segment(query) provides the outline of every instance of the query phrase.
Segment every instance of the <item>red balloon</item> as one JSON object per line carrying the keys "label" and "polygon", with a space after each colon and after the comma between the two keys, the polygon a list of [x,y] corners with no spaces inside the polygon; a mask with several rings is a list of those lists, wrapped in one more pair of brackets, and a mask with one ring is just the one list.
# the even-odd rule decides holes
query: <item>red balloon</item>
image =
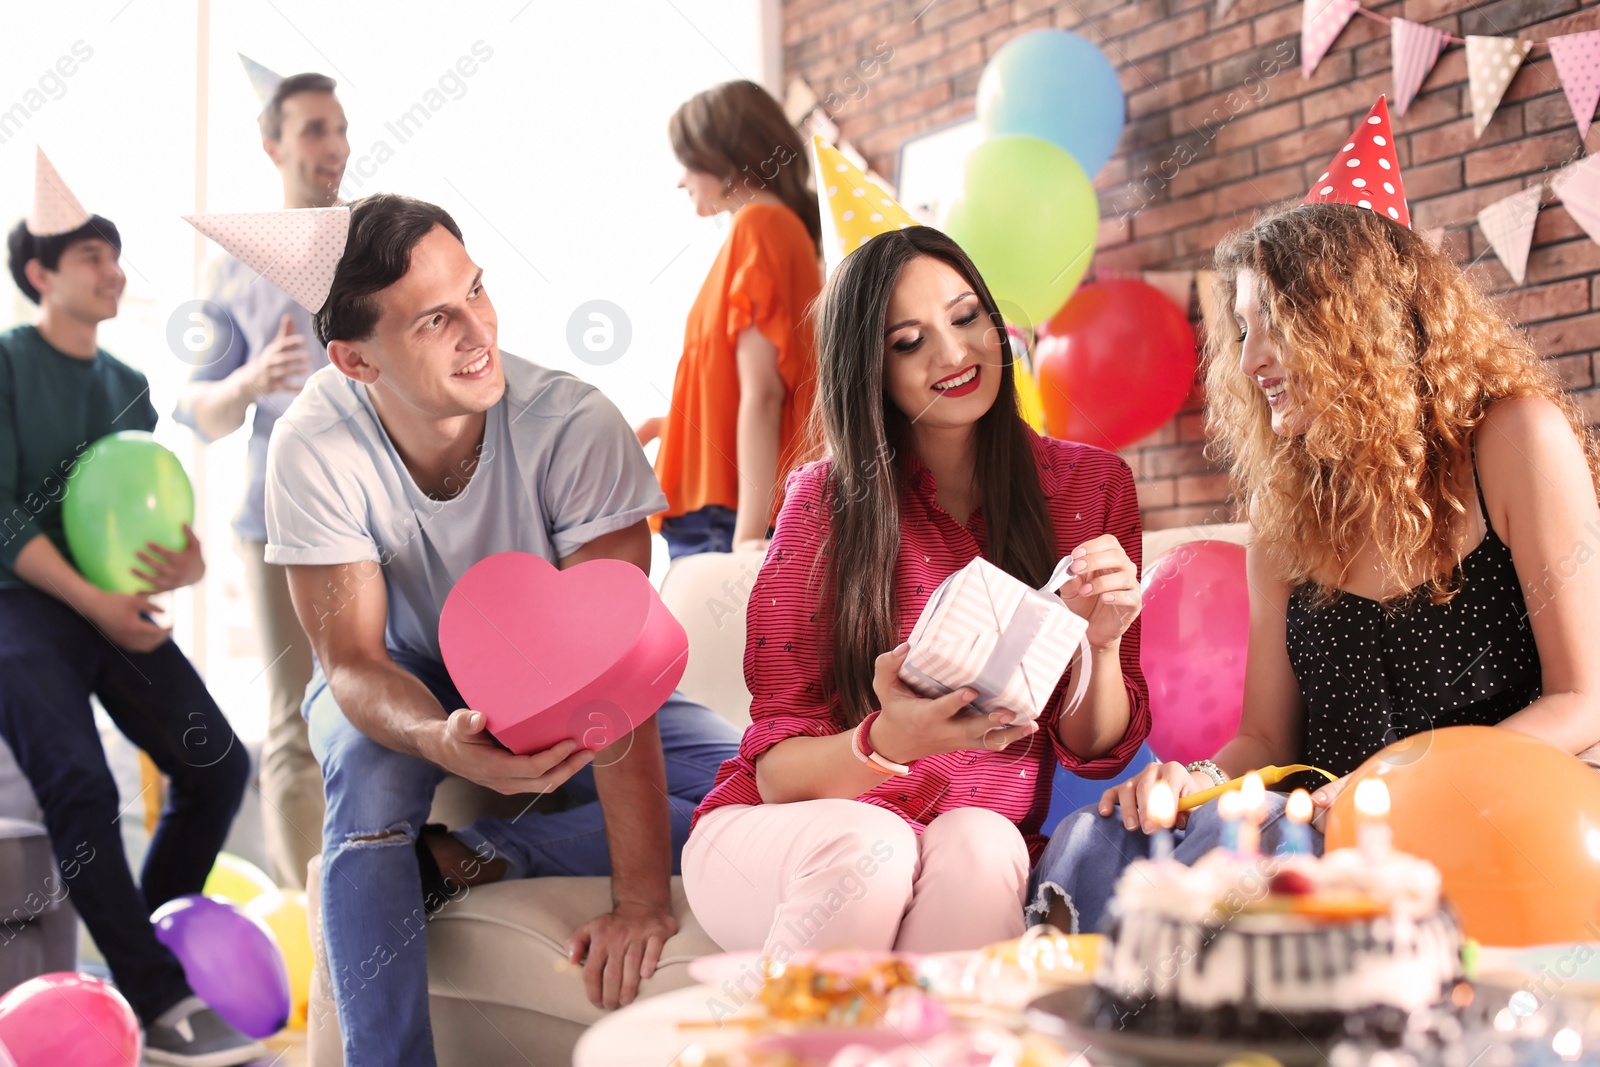
{"label": "red balloon", "polygon": [[139,1022],[126,1000],[109,984],[91,976],[68,972],[56,972],[30,979],[0,997],[0,1045],[18,1067],[138,1067],[143,1052]]}
{"label": "red balloon", "polygon": [[1083,286],[1040,331],[1033,354],[1050,436],[1114,449],[1123,447],[1156,430],[1178,412],[1193,387],[1197,364],[1196,339],[1187,317],[1164,293],[1138,280],[1116,279]]}
{"label": "red balloon", "polygon": [[1185,763],[1212,757],[1238,730],[1241,717],[1249,623],[1249,606],[1244,547],[1217,539],[1184,543],[1161,556],[1146,574],[1141,615],[1141,665],[1149,687],[1152,726],[1147,743],[1160,760]]}

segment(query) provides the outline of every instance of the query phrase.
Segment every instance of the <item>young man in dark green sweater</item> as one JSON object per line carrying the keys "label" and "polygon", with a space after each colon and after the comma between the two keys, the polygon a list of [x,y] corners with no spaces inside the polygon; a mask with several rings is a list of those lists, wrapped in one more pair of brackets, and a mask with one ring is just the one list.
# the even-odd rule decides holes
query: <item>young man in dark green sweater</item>
{"label": "young man in dark green sweater", "polygon": [[[61,505],[74,464],[96,440],[116,431],[153,429],[157,420],[144,375],[97,347],[97,325],[115,315],[126,278],[118,263],[122,241],[113,223],[83,211],[41,154],[34,212],[8,234],[9,271],[20,290],[40,308],[37,322],[0,333],[0,736],[10,747],[42,806],[60,871],[51,895],[70,897],[146,1030],[146,1063],[213,1067],[243,1064],[265,1052],[195,997],[175,956],[155,938],[148,915],[175,896],[200,893],[243,795],[249,772],[249,757],[185,655],[174,645],[150,595],[194,583],[205,572],[200,547],[192,535],[181,553],[147,546],[148,566],[139,570],[151,593],[115,594],[92,586],[74,567],[63,531]],[[94,722],[90,696],[95,695],[122,732],[150,757],[171,782],[166,808],[154,829],[139,884],[134,882],[117,828],[121,807]]]}

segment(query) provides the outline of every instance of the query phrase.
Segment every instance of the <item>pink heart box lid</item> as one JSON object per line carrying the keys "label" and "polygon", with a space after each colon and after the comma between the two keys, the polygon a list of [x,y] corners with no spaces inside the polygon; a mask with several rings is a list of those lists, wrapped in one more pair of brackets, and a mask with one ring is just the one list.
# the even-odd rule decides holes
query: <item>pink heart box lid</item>
{"label": "pink heart box lid", "polygon": [[540,557],[524,552],[504,552],[479,560],[456,582],[440,613],[439,642],[446,668],[468,706],[484,713],[490,734],[519,755],[544,750],[567,738],[595,752],[626,735],[656,712],[680,681],[687,663],[688,637],[639,568],[620,560],[596,559],[562,570]]}

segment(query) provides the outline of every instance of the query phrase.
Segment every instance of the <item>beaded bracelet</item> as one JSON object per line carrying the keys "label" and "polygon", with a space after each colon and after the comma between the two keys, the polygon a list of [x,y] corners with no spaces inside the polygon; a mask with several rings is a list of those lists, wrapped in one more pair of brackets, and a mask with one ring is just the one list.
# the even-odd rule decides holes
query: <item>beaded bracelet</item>
{"label": "beaded bracelet", "polygon": [[862,762],[877,773],[887,776],[900,776],[909,775],[911,768],[907,765],[893,762],[873,751],[870,746],[869,735],[871,725],[880,712],[872,712],[861,721],[852,733],[852,750],[858,760]]}
{"label": "beaded bracelet", "polygon": [[1186,765],[1186,770],[1205,774],[1212,779],[1215,785],[1220,786],[1229,781],[1229,776],[1224,772],[1210,759],[1201,759]]}

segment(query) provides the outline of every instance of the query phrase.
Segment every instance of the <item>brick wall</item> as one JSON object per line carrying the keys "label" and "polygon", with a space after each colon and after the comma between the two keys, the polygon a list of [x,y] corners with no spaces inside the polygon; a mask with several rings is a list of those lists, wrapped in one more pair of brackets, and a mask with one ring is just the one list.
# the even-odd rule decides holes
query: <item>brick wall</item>
{"label": "brick wall", "polygon": [[[1105,273],[1206,267],[1215,242],[1265,205],[1302,195],[1379,93],[1393,93],[1388,26],[1358,14],[1308,80],[1298,71],[1302,0],[1239,0],[1223,18],[1210,0],[784,0],[784,77],[803,76],[824,99],[834,93],[834,122],[880,173],[893,179],[899,145],[909,136],[971,115],[982,66],[1011,36],[1050,25],[1073,30],[1099,45],[1118,67],[1128,102],[1128,122],[1118,152],[1098,177],[1102,222],[1094,270]],[[1600,249],[1548,195],[1536,229],[1525,285],[1515,287],[1474,222],[1478,210],[1580,155],[1579,138],[1547,48],[1532,51],[1482,138],[1473,141],[1464,47],[1452,45],[1443,54],[1404,117],[1394,116],[1397,149],[1416,229],[1446,228],[1446,246],[1529,332],[1541,353],[1554,360],[1595,421],[1600,421],[1600,388],[1594,363],[1600,338]],[[1231,518],[1226,477],[1204,457],[1199,384],[1176,418],[1124,453],[1134,468],[1148,528]],[[1426,23],[1456,35],[1547,37],[1600,27],[1600,9],[1572,0],[1397,0],[1369,3],[1368,10]],[[886,63],[864,62],[887,44],[894,52]],[[1600,151],[1600,122],[1588,145]]]}

